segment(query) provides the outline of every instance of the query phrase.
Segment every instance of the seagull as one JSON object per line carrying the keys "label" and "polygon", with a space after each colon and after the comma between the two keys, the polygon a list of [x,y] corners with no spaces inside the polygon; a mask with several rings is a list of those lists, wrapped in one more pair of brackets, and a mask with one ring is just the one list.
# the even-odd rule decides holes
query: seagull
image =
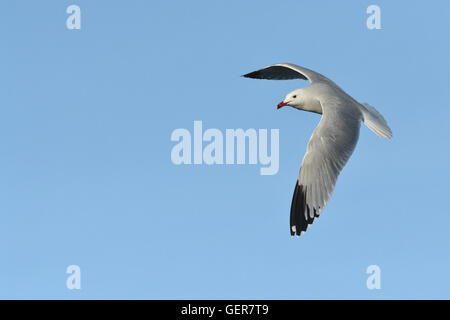
{"label": "seagull", "polygon": [[300,236],[319,216],[327,204],[333,192],[338,176],[353,152],[358,141],[361,121],[378,136],[385,139],[392,137],[392,132],[383,116],[373,107],[366,103],[359,103],[328,78],[312,70],[289,63],[280,63],[271,65],[256,71],[243,75],[243,77],[258,79],[283,80],[298,79],[308,80],[311,84],[305,88],[297,89],[287,94],[284,100],[277,105],[277,110],[285,106],[289,106],[299,110],[317,113],[322,115],[320,122],[314,131],[307,145],[306,153],[303,159],[293,195],[290,214],[290,236]]}

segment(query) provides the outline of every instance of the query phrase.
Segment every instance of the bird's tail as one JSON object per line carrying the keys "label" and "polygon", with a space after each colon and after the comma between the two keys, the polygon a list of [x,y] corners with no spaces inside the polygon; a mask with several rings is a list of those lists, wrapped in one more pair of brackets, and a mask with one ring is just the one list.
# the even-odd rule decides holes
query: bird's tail
{"label": "bird's tail", "polygon": [[392,138],[392,132],[386,121],[382,115],[373,107],[366,103],[360,104],[364,122],[366,126],[379,136],[383,138]]}

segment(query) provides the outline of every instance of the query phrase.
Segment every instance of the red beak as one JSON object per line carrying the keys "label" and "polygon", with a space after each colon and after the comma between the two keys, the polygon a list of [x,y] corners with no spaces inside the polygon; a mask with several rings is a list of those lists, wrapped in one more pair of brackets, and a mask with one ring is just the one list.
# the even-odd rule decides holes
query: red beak
{"label": "red beak", "polygon": [[282,108],[282,107],[287,105],[288,104],[283,101],[281,102],[277,105],[277,110],[281,108]]}

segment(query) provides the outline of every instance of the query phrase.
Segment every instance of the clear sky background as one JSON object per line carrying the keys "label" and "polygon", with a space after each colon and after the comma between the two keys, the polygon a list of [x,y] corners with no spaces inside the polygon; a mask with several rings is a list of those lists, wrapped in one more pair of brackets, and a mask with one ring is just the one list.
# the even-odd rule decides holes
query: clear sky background
{"label": "clear sky background", "polygon": [[[449,146],[450,3],[446,1],[120,1],[7,1],[0,2],[0,199],[0,298],[117,299],[206,299],[213,298],[278,299],[349,298],[367,299],[418,298],[450,298],[450,213],[448,208]],[[324,73],[359,101],[372,103],[387,119],[395,135],[391,141],[382,140],[363,125],[356,150],[340,176],[333,196],[322,216],[298,239],[289,235],[289,213],[293,189],[305,148],[320,116],[287,108],[276,111],[275,106],[291,90],[308,85],[303,81],[267,81],[246,79],[239,76],[276,62],[292,62]],[[280,130],[280,169],[276,176],[260,176],[259,165],[174,166],[170,159],[172,130],[180,127],[193,131],[193,120],[202,120],[204,128],[263,128]],[[81,30],[66,29],[66,8],[73,3],[81,6]],[[381,30],[366,29],[366,8],[373,3],[381,7]],[[366,289],[366,268],[373,263],[381,267],[381,290]],[[66,267],[75,264],[81,267],[81,290],[66,289]]]}

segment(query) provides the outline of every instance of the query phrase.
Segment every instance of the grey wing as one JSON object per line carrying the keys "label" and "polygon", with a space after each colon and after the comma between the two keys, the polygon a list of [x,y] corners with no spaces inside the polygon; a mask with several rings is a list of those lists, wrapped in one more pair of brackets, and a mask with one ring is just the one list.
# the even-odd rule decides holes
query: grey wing
{"label": "grey wing", "polygon": [[258,79],[281,80],[299,79],[308,80],[312,83],[316,81],[332,81],[324,76],[316,72],[311,70],[294,64],[286,63],[281,63],[277,64],[274,64],[253,72],[243,75],[243,77],[253,78]]}
{"label": "grey wing", "polygon": [[292,201],[290,217],[290,227],[291,235],[300,235],[301,231],[306,231],[307,227],[318,217],[325,207],[331,196],[339,174],[352,154],[358,140],[361,119],[344,108],[340,109],[335,106],[330,106],[326,104],[322,104],[324,112],[321,121],[313,133],[308,144],[306,153],[303,159],[298,179],[296,184]]}

